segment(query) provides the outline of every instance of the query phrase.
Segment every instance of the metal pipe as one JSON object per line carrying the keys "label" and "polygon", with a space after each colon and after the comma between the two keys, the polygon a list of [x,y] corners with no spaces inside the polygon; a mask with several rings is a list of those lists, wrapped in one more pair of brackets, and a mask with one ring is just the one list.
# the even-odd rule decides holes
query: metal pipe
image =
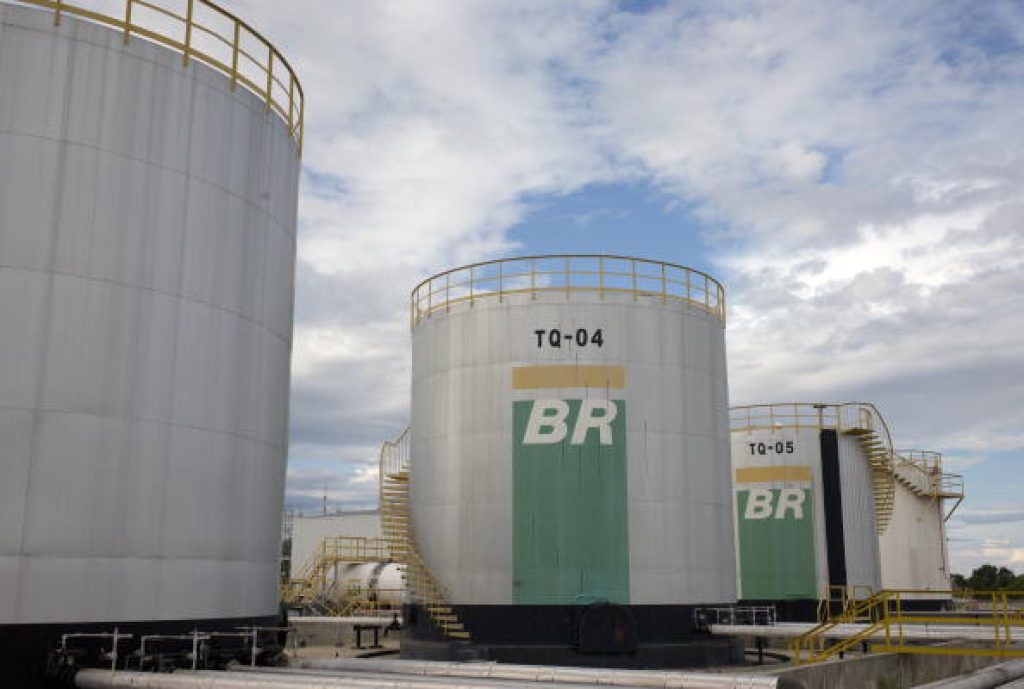
{"label": "metal pipe", "polygon": [[[393,676],[370,673],[354,673],[348,676],[325,676],[313,671],[296,670],[288,674],[252,672],[247,669],[239,672],[181,671],[173,673],[112,672],[105,670],[82,670],[76,676],[74,685],[80,689],[336,689],[495,689],[506,687],[521,687],[523,683],[514,683],[497,680],[482,680],[470,678],[432,678]],[[578,689],[579,685],[545,682],[546,689]],[[743,684],[736,687],[758,687],[766,685]],[[678,685],[686,688],[692,685]]]}
{"label": "metal pipe", "polygon": [[67,650],[67,640],[72,639],[86,638],[99,639],[115,638],[122,640],[132,639],[132,635],[128,634],[121,634],[116,630],[112,633],[70,633],[62,635],[60,649],[63,652]]}
{"label": "metal pipe", "polygon": [[968,675],[939,681],[923,685],[917,689],[992,689],[996,687],[1005,687],[1015,680],[1024,678],[1024,661],[1012,661],[983,669]]}
{"label": "metal pipe", "polygon": [[484,663],[473,663],[364,659],[299,660],[297,668],[434,677],[509,680],[520,682],[579,684],[616,686],[693,689],[772,689],[783,686],[778,677],[673,672],[667,671],[634,670]]}

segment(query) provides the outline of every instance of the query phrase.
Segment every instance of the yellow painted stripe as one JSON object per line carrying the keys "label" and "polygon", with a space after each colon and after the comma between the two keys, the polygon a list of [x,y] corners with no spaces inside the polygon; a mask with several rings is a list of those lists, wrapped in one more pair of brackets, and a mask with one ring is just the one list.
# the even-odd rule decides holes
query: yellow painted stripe
{"label": "yellow painted stripe", "polygon": [[518,367],[513,369],[513,388],[517,390],[555,388],[611,388],[620,389],[625,387],[625,366],[598,366],[552,365],[550,366],[540,366]]}
{"label": "yellow painted stripe", "polygon": [[811,470],[809,466],[768,466],[764,467],[748,467],[736,469],[736,483],[756,483],[789,482],[811,481]]}

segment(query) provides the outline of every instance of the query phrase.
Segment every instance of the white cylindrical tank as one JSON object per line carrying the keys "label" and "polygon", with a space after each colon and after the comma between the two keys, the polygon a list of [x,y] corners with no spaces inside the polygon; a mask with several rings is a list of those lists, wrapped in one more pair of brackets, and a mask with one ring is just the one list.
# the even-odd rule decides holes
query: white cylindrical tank
{"label": "white cylindrical tank", "polygon": [[405,598],[405,583],[400,564],[381,562],[379,563],[344,563],[338,565],[336,572],[335,597],[341,599],[351,594],[361,599],[369,599],[379,606],[400,608]]}
{"label": "white cylindrical tank", "polygon": [[[929,451],[899,450],[896,457],[895,512],[891,527],[880,537],[882,580],[885,588],[916,591],[900,595],[906,606],[919,608],[940,607],[952,598],[945,527],[947,517],[963,497],[963,484],[961,476],[943,471],[941,454]],[[924,593],[925,589],[939,592],[934,594]]]}
{"label": "white cylindrical tank", "polygon": [[882,587],[878,532],[884,530],[892,515],[891,441],[885,423],[872,405],[850,403],[846,404],[776,404],[736,407],[731,410],[732,455],[736,513],[736,538],[739,597],[744,604],[774,604],[782,619],[814,619],[819,599],[852,595],[864,597]]}
{"label": "white cylindrical tank", "polygon": [[413,338],[411,516],[420,554],[449,593],[474,640],[525,643],[542,638],[555,645],[578,633],[573,610],[595,603],[610,603],[632,609],[640,643],[688,632],[693,606],[735,602],[729,461],[723,289],[705,274],[675,265],[622,257],[560,256],[504,260],[457,269],[426,280],[413,293]]}
{"label": "white cylindrical tank", "polygon": [[[299,150],[294,127],[256,95],[195,58],[184,67],[182,54],[101,24],[76,19],[73,1],[64,5],[58,26],[53,11],[0,2],[0,347],[0,627],[70,625],[75,628],[180,621],[190,629],[207,621],[274,621],[278,611],[279,536],[286,456]],[[279,78],[291,75],[278,63]]]}

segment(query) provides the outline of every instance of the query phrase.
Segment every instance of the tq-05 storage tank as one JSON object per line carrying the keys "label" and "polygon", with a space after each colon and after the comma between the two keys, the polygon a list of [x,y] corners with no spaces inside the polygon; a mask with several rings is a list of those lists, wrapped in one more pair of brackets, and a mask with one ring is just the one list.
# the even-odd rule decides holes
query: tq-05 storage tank
{"label": "tq-05 storage tank", "polygon": [[119,649],[124,657],[138,646],[140,635],[275,623],[278,615],[277,579],[287,428],[302,92],[284,58],[248,26],[205,0],[157,2],[164,15],[136,1],[110,15],[88,0],[58,3],[33,0],[0,6],[0,531],[0,654],[35,662],[37,649],[54,647],[64,631],[133,634]]}
{"label": "tq-05 storage tank", "polygon": [[693,607],[736,602],[728,431],[724,290],[714,279],[696,270],[660,262],[609,256],[548,256],[497,261],[455,269],[425,280],[412,293],[413,346],[410,514],[417,559],[425,571],[410,614],[411,629],[402,653],[429,654],[430,639],[441,641],[450,629],[486,648],[493,658],[537,662],[586,662],[593,654],[618,653],[614,662],[671,665],[720,662],[736,655],[733,642],[692,636]]}
{"label": "tq-05 storage tank", "polygon": [[886,530],[893,513],[894,488],[892,444],[886,424],[873,405],[860,403],[830,404],[787,403],[735,407],[730,410],[736,515],[736,544],[741,605],[774,605],[781,620],[815,620],[819,600],[853,596],[862,597],[881,588],[878,535]]}

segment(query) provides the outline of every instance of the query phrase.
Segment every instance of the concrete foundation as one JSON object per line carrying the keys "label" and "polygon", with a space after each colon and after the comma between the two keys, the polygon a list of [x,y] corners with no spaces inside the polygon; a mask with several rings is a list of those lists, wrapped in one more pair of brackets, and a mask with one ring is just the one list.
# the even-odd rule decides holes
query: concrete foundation
{"label": "concrete foundation", "polygon": [[909,689],[931,682],[961,675],[997,663],[998,659],[985,657],[894,654],[876,654],[862,657],[831,661],[806,666],[773,671],[774,675],[794,681],[807,689]]}

